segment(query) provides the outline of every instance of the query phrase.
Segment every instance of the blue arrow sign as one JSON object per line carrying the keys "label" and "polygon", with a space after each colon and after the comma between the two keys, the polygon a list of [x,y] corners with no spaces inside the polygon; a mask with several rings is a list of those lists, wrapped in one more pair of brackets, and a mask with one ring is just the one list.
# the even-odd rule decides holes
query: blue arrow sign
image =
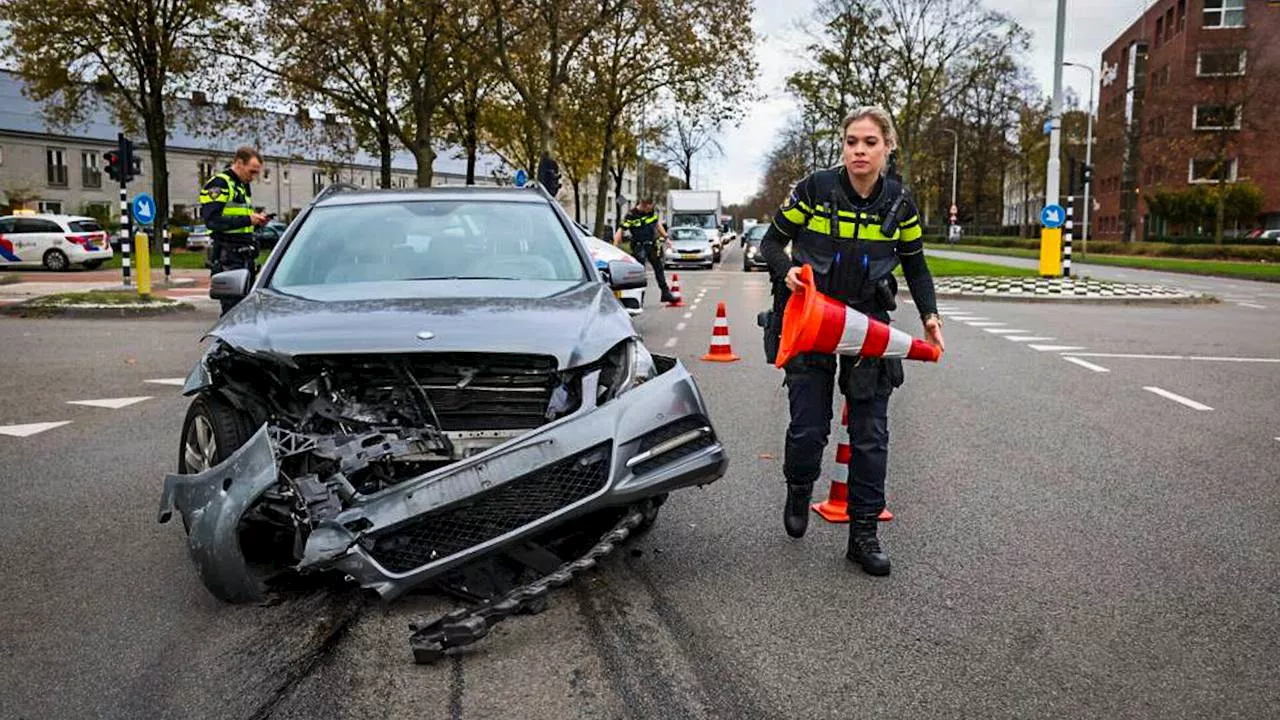
{"label": "blue arrow sign", "polygon": [[1063,207],[1056,204],[1052,204],[1043,208],[1040,217],[1043,226],[1050,229],[1061,227],[1065,221],[1065,211]]}
{"label": "blue arrow sign", "polygon": [[134,220],[141,225],[149,225],[155,220],[156,210],[155,200],[147,193],[139,193],[133,200],[131,204],[131,209]]}
{"label": "blue arrow sign", "polygon": [[1053,122],[1051,118],[1043,123],[1043,134],[1047,135],[1051,134]]}
{"label": "blue arrow sign", "polygon": [[527,182],[528,178],[526,171],[523,169],[519,169],[515,172],[514,182],[517,187],[524,187]]}

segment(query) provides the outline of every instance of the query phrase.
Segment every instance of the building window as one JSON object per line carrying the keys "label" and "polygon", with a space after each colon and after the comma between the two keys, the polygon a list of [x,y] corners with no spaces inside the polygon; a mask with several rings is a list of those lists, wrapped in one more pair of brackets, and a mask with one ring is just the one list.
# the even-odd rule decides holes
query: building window
{"label": "building window", "polygon": [[47,182],[50,187],[65,187],[67,184],[68,169],[66,163],[65,150],[57,148],[48,148],[46,153],[47,177]]}
{"label": "building window", "polygon": [[1177,7],[1177,23],[1176,28],[1178,33],[1184,32],[1186,21],[1186,0],[1179,0]]}
{"label": "building window", "polygon": [[290,182],[290,174],[288,169],[282,171],[282,183],[287,184]]}
{"label": "building window", "polygon": [[265,183],[269,183],[271,180],[271,176],[270,169],[264,167],[262,173],[262,181]]}
{"label": "building window", "polygon": [[325,177],[322,171],[317,170],[312,172],[313,193],[318,194],[325,186]]}
{"label": "building window", "polygon": [[1156,20],[1156,29],[1154,39],[1154,44],[1158,49],[1164,40],[1165,24],[1164,17],[1158,17]]}
{"label": "building window", "polygon": [[99,162],[99,154],[95,151],[87,151],[81,151],[82,177],[82,184],[84,188],[100,188],[102,185],[102,175]]}
{"label": "building window", "polygon": [[38,203],[38,212],[44,214],[62,214],[62,201],[52,201],[40,200]]}
{"label": "building window", "polygon": [[1205,0],[1205,5],[1203,23],[1203,28],[1231,28],[1244,26],[1245,0]]}
{"label": "building window", "polygon": [[203,160],[198,162],[198,175],[199,181],[202,186],[208,182],[214,176],[214,166],[213,162]]}
{"label": "building window", "polygon": [[366,186],[368,177],[362,174],[360,178],[360,184],[362,187]]}
{"label": "building window", "polygon": [[1240,129],[1240,112],[1239,106],[1205,105],[1198,105],[1193,107],[1193,128],[1197,130],[1211,130]]}
{"label": "building window", "polygon": [[1189,174],[1188,183],[1202,183],[1217,182],[1224,179],[1228,182],[1234,182],[1237,177],[1237,159],[1233,159],[1220,161],[1215,159],[1194,159],[1189,162]]}
{"label": "building window", "polygon": [[1171,6],[1167,11],[1164,17],[1165,25],[1165,35],[1164,39],[1166,43],[1174,37],[1174,10]]}
{"label": "building window", "polygon": [[1202,51],[1197,54],[1197,76],[1202,77],[1227,76],[1236,76],[1245,74],[1246,60],[1246,51],[1241,49],[1223,50]]}

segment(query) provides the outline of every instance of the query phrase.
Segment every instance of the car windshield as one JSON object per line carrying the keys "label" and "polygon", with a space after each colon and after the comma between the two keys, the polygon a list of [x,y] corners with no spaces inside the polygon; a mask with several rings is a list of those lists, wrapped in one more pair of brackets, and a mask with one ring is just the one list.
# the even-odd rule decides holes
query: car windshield
{"label": "car windshield", "polygon": [[685,225],[709,229],[717,229],[716,215],[712,214],[677,213],[673,217],[672,225]]}
{"label": "car windshield", "polygon": [[754,241],[763,239],[764,235],[765,235],[769,226],[761,224],[759,225],[755,225],[748,229],[746,236],[748,240]]}
{"label": "car windshield", "polygon": [[670,231],[675,240],[698,241],[703,241],[707,240],[706,234],[701,230],[694,228],[677,228]]}
{"label": "car windshield", "polygon": [[276,288],[368,282],[480,279],[565,281],[582,280],[586,275],[569,236],[548,205],[520,202],[417,200],[317,207],[306,218],[284,253],[270,283]]}
{"label": "car windshield", "polygon": [[90,233],[102,231],[102,227],[95,221],[89,220],[73,220],[68,223],[72,232],[86,232]]}

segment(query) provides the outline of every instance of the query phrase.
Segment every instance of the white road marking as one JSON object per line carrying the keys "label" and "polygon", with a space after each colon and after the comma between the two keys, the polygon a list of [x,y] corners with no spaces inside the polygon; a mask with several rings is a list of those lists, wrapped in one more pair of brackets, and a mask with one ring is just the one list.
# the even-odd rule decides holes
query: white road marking
{"label": "white road marking", "polygon": [[70,404],[111,409],[120,409],[152,398],[149,396],[139,396],[137,397],[114,398],[78,401],[67,401],[66,404]]}
{"label": "white road marking", "polygon": [[71,421],[60,421],[58,422],[50,422],[0,426],[0,435],[5,435],[15,437],[26,437],[71,423]]}
{"label": "white road marking", "polygon": [[143,381],[146,383],[162,385],[176,386],[180,387],[185,385],[186,381],[185,378],[165,378],[161,379],[150,379]]}
{"label": "white road marking", "polygon": [[1007,323],[1000,322],[980,321],[974,321],[966,320],[965,323],[972,327],[982,328],[993,327],[1002,327],[1007,325]]}
{"label": "white road marking", "polygon": [[1188,359],[1184,356],[1178,355],[1138,354],[1094,352],[1070,352],[1065,354],[1078,357],[1112,358],[1133,359],[1170,360],[1177,360]]}
{"label": "white road marking", "polygon": [[1029,332],[1021,329],[1013,329],[994,327],[987,327],[982,329],[986,332],[998,335],[1019,334]]}
{"label": "white road marking", "polygon": [[1006,336],[1006,339],[1017,342],[1046,342],[1055,340],[1057,338],[1045,336]]}
{"label": "white road marking", "polygon": [[664,345],[664,348],[670,348],[675,347],[679,338],[673,337],[668,339]]}
{"label": "white road marking", "polygon": [[1027,347],[1043,352],[1061,352],[1086,349],[1081,346],[1047,345],[1031,344]]}
{"label": "white road marking", "polygon": [[1168,391],[1158,387],[1150,386],[1145,386],[1143,389],[1165,398],[1179,403],[1194,410],[1203,411],[1211,411],[1213,408],[1203,404]]}
{"label": "white road marking", "polygon": [[1267,309],[1266,306],[1260,305],[1254,303],[1244,302],[1238,302],[1237,305],[1241,307],[1263,310]]}
{"label": "white road marking", "polygon": [[685,330],[687,326],[687,323],[682,322],[677,324],[676,328],[676,332],[681,332]]}
{"label": "white road marking", "polygon": [[1252,363],[1280,363],[1280,358],[1255,358],[1233,357],[1192,356],[1188,359],[1202,361],[1227,362]]}
{"label": "white road marking", "polygon": [[1106,373],[1111,371],[1109,369],[1089,362],[1075,357],[1063,356],[1063,359],[1067,361],[1093,371],[1099,373]]}
{"label": "white road marking", "polygon": [[987,317],[972,316],[962,315],[951,315],[952,319],[960,320],[964,322],[977,321],[988,321],[991,319]]}
{"label": "white road marking", "polygon": [[692,312],[688,312],[683,315],[684,320],[685,319],[690,319],[694,316]]}

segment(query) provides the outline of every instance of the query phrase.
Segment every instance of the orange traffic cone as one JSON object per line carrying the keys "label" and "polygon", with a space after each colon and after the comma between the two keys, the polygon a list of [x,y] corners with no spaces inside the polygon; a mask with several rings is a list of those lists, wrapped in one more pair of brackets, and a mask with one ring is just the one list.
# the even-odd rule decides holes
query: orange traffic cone
{"label": "orange traffic cone", "polygon": [[678,273],[673,273],[672,278],[672,282],[670,286],[670,293],[675,298],[667,303],[667,307],[683,307],[684,305],[680,288]]}
{"label": "orange traffic cone", "polygon": [[800,282],[804,287],[790,296],[784,313],[782,335],[775,365],[781,369],[795,355],[808,352],[905,359],[938,362],[941,353],[938,348],[855,310],[817,291],[810,265],[801,267]]}
{"label": "orange traffic cone", "polygon": [[[814,504],[810,507],[828,522],[837,524],[849,522],[848,507],[848,489],[846,481],[833,479],[830,484],[828,500]],[[841,441],[837,444],[836,463],[847,468],[851,460],[851,447],[845,440],[848,436],[849,411],[847,402],[844,402],[842,412],[841,427],[847,429],[840,435]],[[894,515],[886,508],[881,511],[878,521],[893,521]]]}
{"label": "orange traffic cone", "polygon": [[724,302],[719,302],[717,310],[709,352],[701,358],[705,361],[724,362],[732,362],[741,359],[732,352],[726,313],[726,307]]}

